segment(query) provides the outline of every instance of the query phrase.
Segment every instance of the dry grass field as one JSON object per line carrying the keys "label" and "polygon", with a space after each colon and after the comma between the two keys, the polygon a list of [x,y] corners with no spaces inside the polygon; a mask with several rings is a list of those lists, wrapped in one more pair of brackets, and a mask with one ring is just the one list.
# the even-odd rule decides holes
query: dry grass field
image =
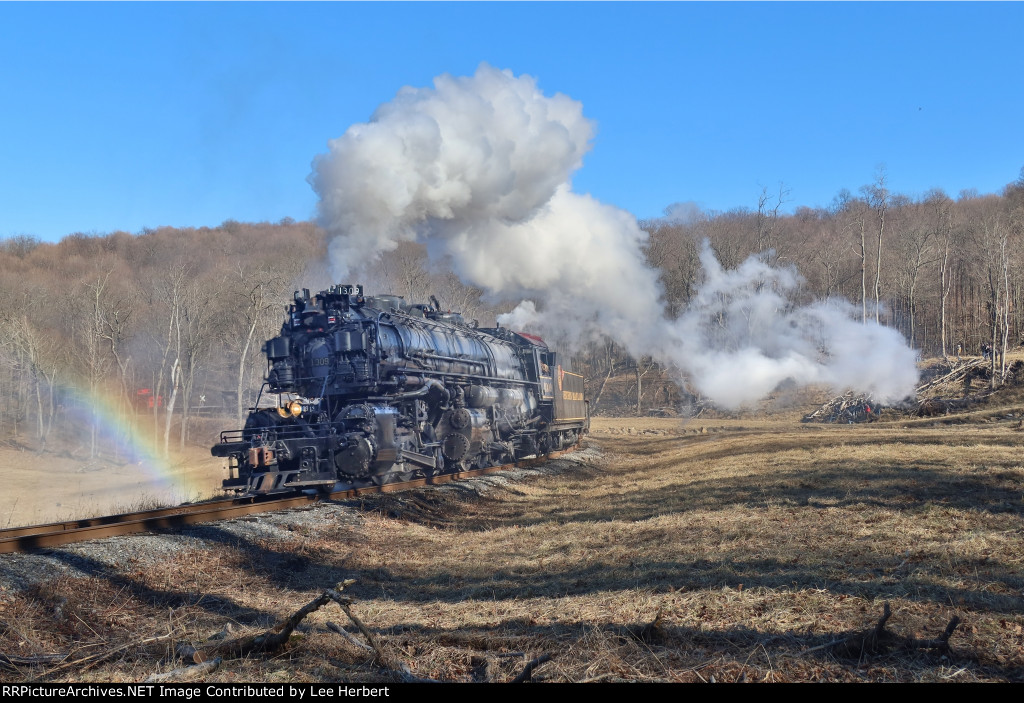
{"label": "dry grass field", "polygon": [[[353,521],[296,520],[284,537],[210,540],[116,572],[96,568],[89,577],[64,577],[20,591],[0,592],[0,653],[25,657],[54,653],[70,655],[59,663],[0,668],[0,680],[137,680],[181,665],[166,658],[176,642],[202,648],[206,638],[233,622],[242,634],[259,633],[344,579],[357,580],[345,592],[355,599],[353,611],[375,635],[389,666],[327,627],[328,620],[356,632],[341,610],[330,604],[307,617],[283,649],[228,660],[205,678],[210,681],[395,680],[399,661],[417,678],[509,681],[537,655],[552,655],[532,676],[544,681],[793,682],[844,681],[1024,681],[1024,462],[1022,458],[1024,395],[1010,390],[975,413],[928,419],[889,416],[877,423],[850,425],[801,424],[799,411],[742,419],[597,418],[582,459],[512,482],[497,480],[369,498],[354,506]],[[945,648],[937,641],[954,616],[960,619]],[[892,617],[876,629],[887,603]]]}
{"label": "dry grass field", "polygon": [[133,462],[106,457],[89,460],[87,451],[38,452],[23,448],[0,447],[0,473],[4,478],[4,489],[0,494],[0,529],[97,516],[138,509],[151,505],[173,505],[184,501],[210,497],[218,492],[222,478],[221,460],[211,457],[208,451],[192,447],[167,461],[149,462]]}

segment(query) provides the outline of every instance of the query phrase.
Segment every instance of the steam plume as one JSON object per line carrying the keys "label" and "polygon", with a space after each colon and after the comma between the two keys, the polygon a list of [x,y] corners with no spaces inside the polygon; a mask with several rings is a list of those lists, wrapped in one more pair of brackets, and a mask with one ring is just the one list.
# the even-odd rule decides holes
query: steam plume
{"label": "steam plume", "polygon": [[830,302],[795,308],[787,299],[799,280],[794,270],[773,268],[752,257],[735,271],[724,271],[706,246],[701,256],[706,278],[693,304],[676,319],[665,318],[657,273],[647,265],[642,252],[647,236],[631,214],[572,191],[571,178],[589,149],[595,125],[583,116],[581,104],[563,95],[543,96],[532,78],[482,65],[472,77],[439,76],[431,89],[403,88],[393,101],[378,108],[369,123],[353,125],[314,161],[310,182],[320,197],[319,219],[332,237],[329,256],[339,281],[366,260],[405,241],[422,241],[433,259],[448,257],[461,279],[503,299],[523,301],[502,323],[581,341],[607,334],[635,356],[649,355],[682,371],[696,388],[726,408],[757,401],[785,379],[869,391],[884,403],[910,394],[917,379],[914,354],[895,330],[855,322],[848,303]]}

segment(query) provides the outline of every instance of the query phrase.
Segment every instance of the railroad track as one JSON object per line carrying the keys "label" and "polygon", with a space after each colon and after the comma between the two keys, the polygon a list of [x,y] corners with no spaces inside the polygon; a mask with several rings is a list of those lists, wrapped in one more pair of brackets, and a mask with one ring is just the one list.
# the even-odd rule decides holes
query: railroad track
{"label": "railroad track", "polygon": [[498,466],[386,484],[382,486],[348,487],[325,494],[290,494],[284,497],[256,497],[226,498],[173,507],[79,520],[13,528],[0,530],[0,554],[31,551],[97,539],[183,527],[187,525],[231,519],[255,513],[281,510],[311,505],[324,499],[343,500],[367,494],[392,492],[430,485],[437,485],[498,472],[503,470],[533,466],[558,457],[575,450],[578,446],[569,449]]}

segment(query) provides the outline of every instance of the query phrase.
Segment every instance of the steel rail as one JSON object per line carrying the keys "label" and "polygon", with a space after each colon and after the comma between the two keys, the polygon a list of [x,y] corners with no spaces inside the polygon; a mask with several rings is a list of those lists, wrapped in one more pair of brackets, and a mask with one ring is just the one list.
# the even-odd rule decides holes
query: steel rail
{"label": "steel rail", "polygon": [[349,487],[324,495],[317,493],[295,495],[256,497],[250,496],[212,500],[198,503],[138,512],[0,530],[0,554],[31,551],[97,539],[183,527],[187,525],[231,519],[255,513],[289,509],[311,505],[326,498],[335,501],[350,499],[362,495],[394,492],[419,487],[443,484],[512,469],[534,466],[576,450],[578,446],[541,456],[523,459],[510,464],[427,477],[375,486]]}

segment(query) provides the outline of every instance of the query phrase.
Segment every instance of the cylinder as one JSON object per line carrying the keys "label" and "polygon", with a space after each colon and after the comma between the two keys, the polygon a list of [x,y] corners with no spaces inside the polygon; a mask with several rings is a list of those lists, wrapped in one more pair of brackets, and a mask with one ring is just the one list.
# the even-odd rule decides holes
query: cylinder
{"label": "cylinder", "polygon": [[466,402],[469,407],[474,408],[478,408],[487,407],[496,404],[499,400],[500,394],[498,390],[488,386],[476,385],[471,385],[466,393]]}

